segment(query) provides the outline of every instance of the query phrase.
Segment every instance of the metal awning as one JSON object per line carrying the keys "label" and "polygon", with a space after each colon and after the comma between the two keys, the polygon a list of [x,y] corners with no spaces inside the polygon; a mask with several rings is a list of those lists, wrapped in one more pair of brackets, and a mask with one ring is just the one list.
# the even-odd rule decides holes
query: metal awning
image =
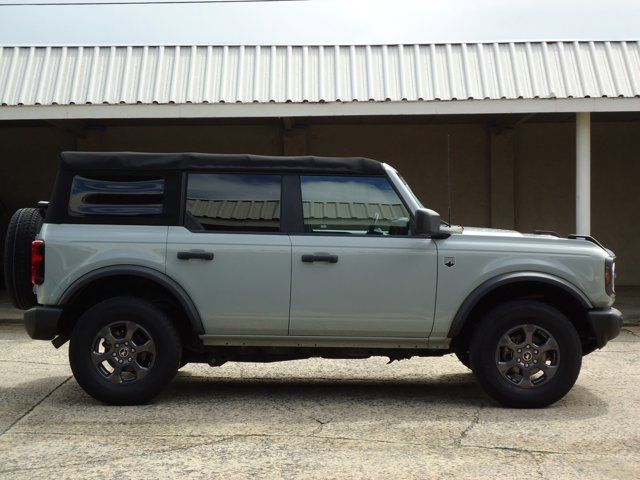
{"label": "metal awning", "polygon": [[294,116],[501,113],[575,111],[640,111],[640,42],[598,42],[532,42],[453,44],[296,46],[166,46],[90,47],[0,47],[0,119],[45,118],[157,118]]}

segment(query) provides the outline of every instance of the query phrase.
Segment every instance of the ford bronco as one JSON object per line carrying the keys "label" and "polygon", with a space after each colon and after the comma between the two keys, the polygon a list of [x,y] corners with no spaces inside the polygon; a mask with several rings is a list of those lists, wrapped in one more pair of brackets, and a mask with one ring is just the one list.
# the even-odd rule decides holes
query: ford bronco
{"label": "ford bronco", "polygon": [[614,307],[615,255],[591,237],[574,235],[564,239],[551,232],[522,233],[448,225],[437,213],[426,208],[394,168],[366,158],[274,157],[243,155],[109,153],[64,152],[50,202],[15,212],[6,237],[5,277],[14,305],[25,310],[25,328],[33,339],[52,340],[56,348],[70,340],[69,359],[74,376],[83,389],[98,400],[114,404],[135,404],[149,401],[169,383],[183,364],[200,361],[217,367],[226,362],[271,362],[315,357],[349,359],[387,356],[392,360],[454,353],[474,374],[486,393],[505,406],[532,408],[546,406],[562,398],[576,382],[583,356],[603,346],[620,332],[622,316]]}

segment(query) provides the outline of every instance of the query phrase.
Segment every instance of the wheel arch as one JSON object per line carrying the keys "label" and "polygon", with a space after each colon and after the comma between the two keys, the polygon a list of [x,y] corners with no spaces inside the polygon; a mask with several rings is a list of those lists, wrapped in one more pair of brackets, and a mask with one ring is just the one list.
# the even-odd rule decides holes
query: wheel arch
{"label": "wheel arch", "polygon": [[129,279],[137,279],[141,281],[148,282],[169,293],[180,307],[195,334],[199,335],[205,333],[201,317],[194,303],[186,291],[174,280],[160,271],[147,267],[135,265],[118,265],[103,267],[92,271],[79,278],[67,288],[61,296],[58,303],[64,307],[73,306],[79,298],[91,288],[106,282],[124,278]]}
{"label": "wheel arch", "polygon": [[586,311],[594,308],[588,297],[577,287],[570,282],[557,276],[541,272],[511,272],[494,277],[481,284],[469,294],[457,311],[454,317],[447,337],[452,339],[454,344],[461,343],[466,344],[470,338],[474,327],[486,312],[501,302],[522,298],[538,298],[562,311],[572,322],[580,334],[586,354],[594,348],[590,345],[592,335],[587,322]]}

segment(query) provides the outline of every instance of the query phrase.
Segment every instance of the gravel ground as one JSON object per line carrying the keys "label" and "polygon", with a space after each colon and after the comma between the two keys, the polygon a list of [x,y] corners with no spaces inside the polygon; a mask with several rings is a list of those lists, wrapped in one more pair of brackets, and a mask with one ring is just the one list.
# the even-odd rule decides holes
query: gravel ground
{"label": "gravel ground", "polygon": [[69,373],[66,346],[57,351],[46,342],[30,341],[20,325],[0,324],[0,478],[122,478],[451,478],[586,478],[621,479],[640,478],[640,387],[640,327],[627,327],[615,342],[585,358],[582,373],[575,387],[565,399],[544,410],[521,411],[500,408],[481,392],[472,375],[452,357],[415,359],[387,364],[386,359],[354,360],[309,360],[270,364],[228,364],[216,369],[198,365],[184,367],[167,391],[151,405],[135,407],[110,407],[98,403],[84,394]]}

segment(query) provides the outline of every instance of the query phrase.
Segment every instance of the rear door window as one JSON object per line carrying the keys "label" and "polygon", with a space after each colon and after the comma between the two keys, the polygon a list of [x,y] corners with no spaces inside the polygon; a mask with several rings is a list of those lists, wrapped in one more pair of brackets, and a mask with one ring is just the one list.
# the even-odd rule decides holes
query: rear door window
{"label": "rear door window", "polygon": [[280,232],[281,175],[264,174],[240,174],[228,173],[218,174],[190,173],[188,179],[187,198],[186,203],[187,223],[196,224],[202,229],[209,231],[246,232]]}

